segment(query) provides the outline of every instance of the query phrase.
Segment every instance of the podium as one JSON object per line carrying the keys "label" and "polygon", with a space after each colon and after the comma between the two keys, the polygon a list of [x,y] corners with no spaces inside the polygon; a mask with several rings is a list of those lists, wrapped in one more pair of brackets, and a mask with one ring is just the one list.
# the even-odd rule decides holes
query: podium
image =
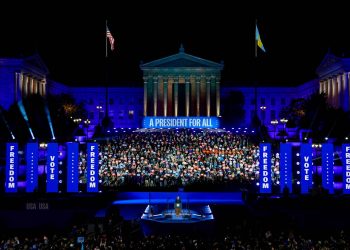
{"label": "podium", "polygon": [[176,216],[179,216],[181,214],[182,210],[182,202],[179,196],[177,196],[175,201],[174,204],[174,208]]}

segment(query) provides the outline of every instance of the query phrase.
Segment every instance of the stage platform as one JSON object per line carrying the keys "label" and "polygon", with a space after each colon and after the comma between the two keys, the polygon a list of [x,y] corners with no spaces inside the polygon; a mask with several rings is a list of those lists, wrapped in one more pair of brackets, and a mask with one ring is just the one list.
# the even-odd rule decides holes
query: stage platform
{"label": "stage platform", "polygon": [[116,194],[117,200],[112,202],[112,206],[118,207],[121,216],[127,220],[140,219],[144,212],[147,205],[152,205],[160,214],[163,209],[168,209],[169,205],[173,206],[173,202],[179,195],[185,208],[189,208],[198,211],[192,208],[203,206],[222,205],[244,206],[241,192],[120,192]]}
{"label": "stage platform", "polygon": [[155,207],[151,205],[148,205],[145,210],[141,218],[143,220],[155,222],[160,223],[196,223],[205,221],[214,220],[214,217],[210,208],[209,205],[201,206],[191,209],[183,209],[180,214],[177,215],[175,212],[175,209],[166,209],[159,211],[152,211],[156,208],[159,209],[158,206]]}
{"label": "stage platform", "polygon": [[141,217],[141,222],[142,230],[145,236],[157,234],[180,234],[187,235],[194,232],[199,232],[202,236],[209,232],[213,232],[214,224],[214,217],[211,210],[209,205],[192,205],[186,204],[187,208],[182,209],[180,213],[176,214],[175,208],[169,209],[170,204],[164,205],[156,204],[158,205],[149,205],[148,204]]}
{"label": "stage platform", "polygon": [[167,204],[175,200],[176,196],[180,196],[183,203],[192,204],[200,204],[209,205],[213,204],[234,205],[243,205],[242,194],[241,192],[121,192],[117,194],[117,200],[113,202],[113,205],[135,205],[158,204]]}

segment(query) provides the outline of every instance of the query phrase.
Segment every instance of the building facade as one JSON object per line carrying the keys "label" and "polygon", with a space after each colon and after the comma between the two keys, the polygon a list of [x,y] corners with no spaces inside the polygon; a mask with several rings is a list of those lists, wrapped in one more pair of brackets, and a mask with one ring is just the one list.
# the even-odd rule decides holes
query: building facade
{"label": "building facade", "polygon": [[[247,86],[221,87],[221,72],[223,68],[223,63],[217,63],[185,53],[181,46],[179,53],[140,65],[143,75],[144,82],[137,85],[140,87],[108,87],[108,99],[106,104],[106,87],[75,87],[48,79],[48,71],[38,54],[32,57],[20,59],[0,59],[0,105],[5,109],[22,98],[33,93],[38,93],[44,96],[48,93],[53,94],[70,94],[79,102],[83,103],[88,112],[91,132],[93,127],[100,123],[107,110],[116,128],[141,128],[144,116],[211,116],[220,117],[223,109],[222,99],[227,97],[231,91],[237,91],[243,93],[245,115],[241,125],[247,127],[251,125],[253,115],[256,111],[263,124],[270,125],[272,120],[280,120],[279,114],[282,109],[289,104],[292,99],[306,97],[318,92],[325,92],[328,96],[331,105],[349,110],[349,102],[348,59],[341,59],[328,54],[317,70],[320,78],[305,83],[295,87],[255,87]],[[102,86],[105,84],[96,84],[96,86]]]}
{"label": "building facade", "polygon": [[4,109],[8,109],[12,104],[31,94],[39,94],[45,97],[46,93],[46,84],[47,80],[46,78],[49,72],[47,68],[39,55],[36,54],[32,56],[23,58],[0,58],[0,97],[1,99],[0,104]]}
{"label": "building facade", "polygon": [[328,103],[337,108],[341,108],[345,111],[350,111],[350,99],[349,97],[350,93],[349,82],[350,62],[350,58],[344,58],[338,57],[329,51],[324,58],[319,66],[316,71],[319,77],[319,92],[327,94]]}
{"label": "building facade", "polygon": [[174,117],[183,116],[187,117],[192,116],[220,116],[220,89],[221,71],[223,68],[223,63],[217,63],[190,55],[184,52],[184,48],[181,46],[178,54],[173,55],[143,64],[140,67],[143,72],[144,88],[143,112],[144,116],[176,116]]}

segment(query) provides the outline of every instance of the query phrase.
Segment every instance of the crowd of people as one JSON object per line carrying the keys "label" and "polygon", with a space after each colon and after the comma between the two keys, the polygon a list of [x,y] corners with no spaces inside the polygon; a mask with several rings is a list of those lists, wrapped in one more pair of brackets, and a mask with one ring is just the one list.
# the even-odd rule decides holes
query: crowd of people
{"label": "crowd of people", "polygon": [[[179,130],[166,130],[119,133],[115,138],[99,143],[99,176],[101,184],[105,187],[136,186],[150,188],[164,188],[203,184],[204,185],[227,185],[231,183],[248,184],[255,184],[259,177],[259,145],[251,141],[249,136],[239,135],[224,131],[183,129]],[[277,154],[272,160],[272,181],[276,184],[279,180],[279,158]],[[86,180],[86,153],[80,152],[80,179],[83,184]]]}
{"label": "crowd of people", "polygon": [[218,233],[212,232],[211,236],[205,236],[194,233],[190,234],[154,234],[147,236],[142,235],[140,222],[136,221],[129,222],[125,221],[114,221],[110,218],[100,227],[96,226],[93,230],[89,230],[87,225],[74,226],[69,230],[65,232],[56,232],[49,236],[43,233],[33,236],[15,236],[9,235],[0,237],[0,250],[17,250],[26,249],[30,250],[51,249],[57,250],[74,249],[99,250],[128,249],[181,249],[179,250],[191,249],[256,249],[350,249],[350,234],[342,230],[338,230],[330,235],[316,235],[311,236],[302,232],[298,232],[291,228],[281,230],[277,230],[269,228],[263,228],[255,229],[252,224],[242,223],[237,223],[227,227]]}

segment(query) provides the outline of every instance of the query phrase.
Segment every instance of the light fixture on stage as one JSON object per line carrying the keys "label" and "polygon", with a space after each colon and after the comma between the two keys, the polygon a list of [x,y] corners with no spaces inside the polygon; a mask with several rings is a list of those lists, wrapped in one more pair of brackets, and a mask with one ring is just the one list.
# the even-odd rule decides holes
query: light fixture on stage
{"label": "light fixture on stage", "polygon": [[35,141],[35,137],[29,123],[28,117],[27,115],[22,101],[19,101],[17,104],[24,119],[27,125],[33,141],[34,139]]}

